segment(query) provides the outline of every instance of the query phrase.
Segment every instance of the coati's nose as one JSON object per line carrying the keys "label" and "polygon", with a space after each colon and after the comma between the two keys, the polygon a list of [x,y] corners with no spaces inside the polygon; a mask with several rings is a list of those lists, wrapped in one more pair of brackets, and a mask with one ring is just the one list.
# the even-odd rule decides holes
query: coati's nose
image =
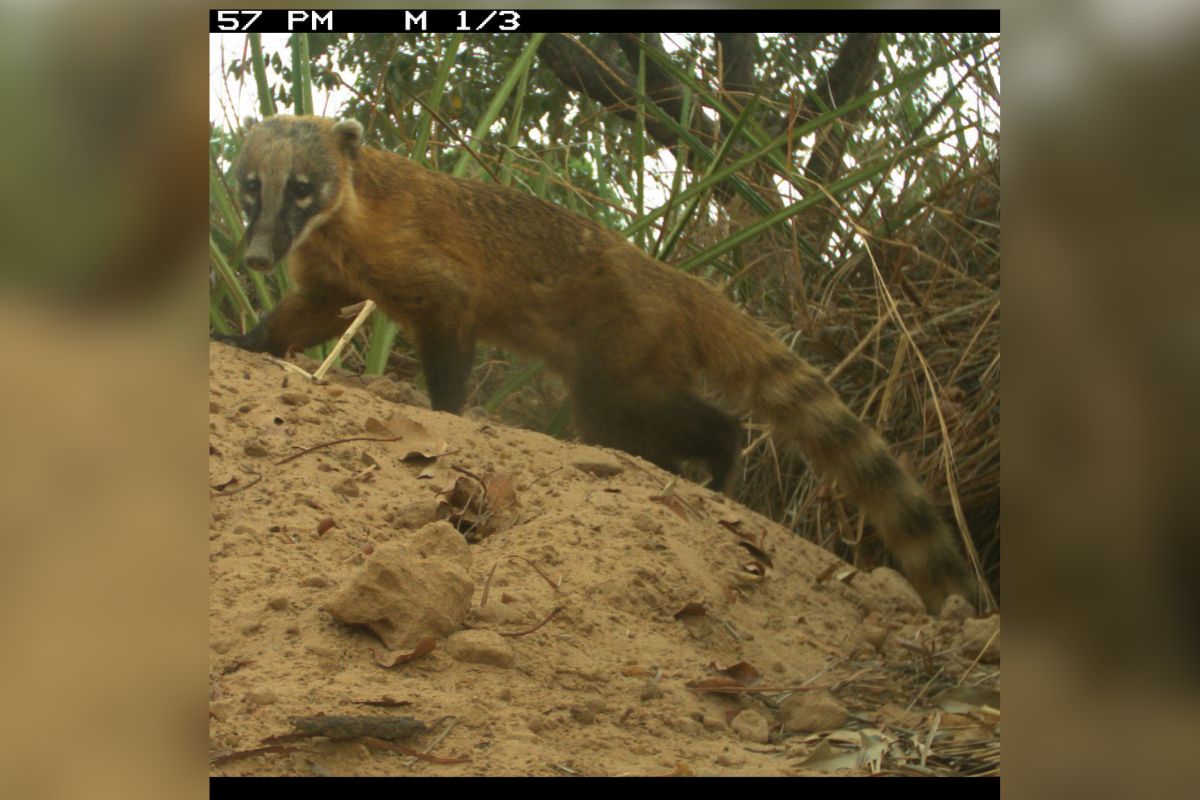
{"label": "coati's nose", "polygon": [[251,269],[258,271],[268,271],[272,265],[271,259],[266,255],[260,252],[246,254],[244,260],[246,266]]}

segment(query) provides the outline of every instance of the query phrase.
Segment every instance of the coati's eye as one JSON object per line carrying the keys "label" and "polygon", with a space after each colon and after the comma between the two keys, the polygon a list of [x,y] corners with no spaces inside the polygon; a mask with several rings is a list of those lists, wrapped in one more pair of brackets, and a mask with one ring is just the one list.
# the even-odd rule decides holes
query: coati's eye
{"label": "coati's eye", "polygon": [[261,182],[256,178],[250,178],[245,181],[244,185],[245,191],[256,196],[261,187]]}
{"label": "coati's eye", "polygon": [[312,192],[312,184],[306,180],[295,180],[292,185],[292,195],[297,199],[303,199],[309,197]]}

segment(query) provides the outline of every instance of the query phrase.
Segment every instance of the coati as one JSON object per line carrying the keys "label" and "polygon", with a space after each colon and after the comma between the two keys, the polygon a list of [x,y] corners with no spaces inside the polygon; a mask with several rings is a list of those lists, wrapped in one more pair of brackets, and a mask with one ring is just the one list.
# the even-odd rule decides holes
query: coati
{"label": "coati", "polygon": [[702,280],[674,270],[637,249],[620,235],[578,215],[520,191],[432,172],[399,155],[361,146],[362,126],[354,120],[275,116],[249,130],[236,169],[240,200],[248,217],[246,266],[266,271],[287,255],[295,287],[255,328],[241,336],[217,336],[246,349],[281,355],[290,347],[308,347],[344,332],[340,308],[369,298],[413,335],[434,409],[458,413],[462,408],[477,339],[542,358],[569,385],[578,429],[588,442],[618,448],[676,472],[687,458],[705,461],[717,487],[729,488],[738,456],[740,421],[699,395],[700,381],[724,408],[764,415],[780,445],[798,450],[824,478],[835,480],[883,536],[885,545],[932,612],[953,592],[973,598],[968,571],[953,534],[926,493],[895,461],[882,439],[847,409],[819,372]]}

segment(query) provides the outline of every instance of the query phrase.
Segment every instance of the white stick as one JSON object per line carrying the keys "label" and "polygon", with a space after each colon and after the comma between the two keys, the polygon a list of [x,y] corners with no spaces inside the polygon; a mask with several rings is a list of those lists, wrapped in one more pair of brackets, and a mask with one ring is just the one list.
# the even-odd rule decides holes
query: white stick
{"label": "white stick", "polygon": [[375,309],[376,305],[372,300],[365,300],[357,316],[323,362],[312,375],[314,381],[322,380],[332,364],[366,320]]}
{"label": "white stick", "polygon": [[268,356],[269,360],[288,371],[294,372],[311,380],[313,376],[305,370],[300,367],[285,360],[271,356]]}

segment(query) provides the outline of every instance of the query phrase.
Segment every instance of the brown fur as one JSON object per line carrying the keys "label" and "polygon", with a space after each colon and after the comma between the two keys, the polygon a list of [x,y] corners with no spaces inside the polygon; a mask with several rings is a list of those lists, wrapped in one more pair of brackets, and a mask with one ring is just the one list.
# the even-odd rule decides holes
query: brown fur
{"label": "brown fur", "polygon": [[[881,533],[888,549],[932,611],[951,593],[970,595],[967,570],[952,533],[923,489],[896,464],[883,440],[849,411],[819,373],[703,281],[674,270],[641,252],[619,235],[577,215],[519,191],[431,172],[398,155],[358,146],[356,125],[320,119],[275,117],[249,133],[238,170],[241,182],[255,174],[264,188],[261,203],[247,195],[251,243],[260,270],[288,255],[296,288],[253,332],[233,339],[242,346],[281,354],[290,346],[308,347],[343,331],[339,308],[368,297],[414,334],[435,409],[459,412],[477,339],[541,357],[571,387],[577,425],[588,441],[624,449],[674,471],[685,458],[706,460],[719,486],[732,481],[738,447],[739,421],[699,397],[698,377],[728,409],[763,414],[781,445],[800,451],[824,478],[835,480]],[[296,243],[255,214],[272,205],[266,185],[273,180],[276,200],[288,175],[309,177],[314,205],[329,215]],[[288,224],[300,231],[300,217]]]}

